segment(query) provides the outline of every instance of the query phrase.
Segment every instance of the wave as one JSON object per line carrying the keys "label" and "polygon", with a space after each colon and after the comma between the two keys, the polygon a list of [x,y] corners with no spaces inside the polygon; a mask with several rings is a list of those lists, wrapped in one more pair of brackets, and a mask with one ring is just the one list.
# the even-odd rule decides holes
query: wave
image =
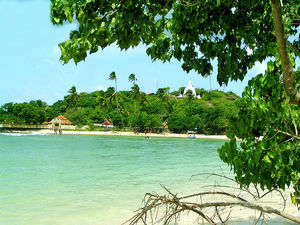
{"label": "wave", "polygon": [[12,132],[10,133],[0,133],[0,135],[9,136],[40,136],[49,135],[47,134],[37,132],[27,133],[16,133]]}

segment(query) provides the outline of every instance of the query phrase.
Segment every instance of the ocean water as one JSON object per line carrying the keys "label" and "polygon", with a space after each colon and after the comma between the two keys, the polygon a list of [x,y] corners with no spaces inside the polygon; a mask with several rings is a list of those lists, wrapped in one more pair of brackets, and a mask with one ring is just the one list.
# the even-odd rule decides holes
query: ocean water
{"label": "ocean water", "polygon": [[226,141],[220,140],[186,139],[166,138],[121,137],[62,135],[43,135],[0,134],[0,225],[109,225],[120,224],[128,219],[133,215],[135,210],[142,206],[142,201],[146,192],[166,193],[160,185],[163,185],[176,193],[187,194],[198,192],[202,186],[212,184],[216,181],[206,176],[190,176],[202,173],[221,172],[230,175],[229,168],[221,162],[217,155],[217,149]]}

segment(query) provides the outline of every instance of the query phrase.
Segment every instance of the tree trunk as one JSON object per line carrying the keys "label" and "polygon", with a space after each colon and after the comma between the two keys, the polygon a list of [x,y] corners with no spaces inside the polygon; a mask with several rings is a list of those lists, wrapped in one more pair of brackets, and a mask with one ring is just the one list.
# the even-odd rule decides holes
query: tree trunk
{"label": "tree trunk", "polygon": [[297,91],[295,79],[295,74],[288,54],[287,47],[287,41],[284,36],[284,28],[282,18],[280,0],[271,0],[273,18],[274,18],[275,31],[276,41],[277,39],[277,44],[280,56],[280,60],[282,64],[283,82],[284,88],[286,92],[286,93],[290,98],[290,103],[300,106],[300,93]]}

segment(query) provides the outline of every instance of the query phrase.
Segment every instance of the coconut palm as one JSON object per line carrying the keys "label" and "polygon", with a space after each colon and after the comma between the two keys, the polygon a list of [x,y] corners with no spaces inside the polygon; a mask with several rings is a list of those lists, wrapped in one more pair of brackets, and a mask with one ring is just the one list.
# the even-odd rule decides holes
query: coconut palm
{"label": "coconut palm", "polygon": [[[115,72],[113,72],[115,71],[111,72],[109,76],[109,80],[114,80],[115,82],[115,95],[113,96],[115,99],[117,110],[119,111],[120,115],[121,113],[120,109],[118,105],[117,90],[117,77]],[[123,119],[121,115],[122,126],[124,126]]]}
{"label": "coconut palm", "polygon": [[138,85],[136,84],[135,84],[131,87],[132,93],[132,98],[134,99],[135,103],[135,113],[136,111],[136,103],[140,98],[140,89]]}
{"label": "coconut palm", "polygon": [[137,80],[134,74],[130,74],[128,79],[131,83],[132,81],[135,86],[135,83]]}
{"label": "coconut palm", "polygon": [[68,108],[75,107],[77,106],[78,100],[79,95],[78,94],[75,86],[73,86],[69,89],[68,93],[70,94],[66,96],[65,99],[67,103]]}
{"label": "coconut palm", "polygon": [[165,107],[169,105],[170,100],[169,91],[170,88],[159,88],[157,91],[156,95],[158,98],[160,102],[161,106],[161,117],[162,115],[161,119],[163,120],[164,119],[163,116],[163,112]]}
{"label": "coconut palm", "polygon": [[140,92],[140,96],[139,101],[140,99],[140,105],[144,107],[145,106],[148,104],[148,99],[147,101],[146,94],[144,92]]}
{"label": "coconut palm", "polygon": [[111,104],[116,103],[117,106],[116,100],[116,96],[115,89],[114,87],[110,87],[106,90],[105,95],[105,101],[103,102],[103,106],[109,107],[108,106]]}
{"label": "coconut palm", "polygon": [[132,92],[132,96],[133,98],[138,100],[140,96],[140,89],[138,85],[136,84],[131,87]]}
{"label": "coconut palm", "polygon": [[163,103],[169,101],[169,89],[171,88],[159,88],[156,94],[158,98]]}
{"label": "coconut palm", "polygon": [[113,72],[111,72],[109,76],[109,80],[114,80],[115,82],[115,90],[117,93],[117,79],[116,74],[113,70]]}

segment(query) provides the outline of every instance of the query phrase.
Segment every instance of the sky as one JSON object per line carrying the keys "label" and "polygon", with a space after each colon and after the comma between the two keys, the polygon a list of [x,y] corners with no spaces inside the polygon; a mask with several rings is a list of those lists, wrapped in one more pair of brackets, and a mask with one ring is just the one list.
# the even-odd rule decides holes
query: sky
{"label": "sky", "polygon": [[84,62],[80,62],[77,66],[71,61],[65,65],[59,60],[60,54],[59,43],[68,39],[70,31],[76,29],[76,24],[66,24],[62,26],[54,26],[50,21],[50,0],[0,0],[0,24],[1,28],[0,39],[0,106],[9,102],[26,102],[39,99],[51,104],[67,95],[68,90],[74,85],[78,92],[91,92],[97,90],[103,90],[114,85],[114,81],[108,79],[110,72],[115,71],[117,76],[118,90],[129,90],[132,85],[128,80],[128,76],[132,73],[136,75],[137,83],[145,93],[156,92],[157,88],[170,87],[171,92],[187,85],[190,79],[195,87],[210,90],[210,79],[212,89],[218,89],[226,92],[231,90],[240,96],[248,80],[265,69],[267,65],[257,63],[255,67],[249,71],[243,82],[232,82],[225,86],[221,87],[217,84],[215,69],[210,78],[205,78],[194,72],[187,73],[183,71],[179,62],[174,60],[168,63],[163,63],[159,61],[152,62],[145,52],[146,48],[141,46],[125,51],[121,51],[115,45],[88,56]]}

